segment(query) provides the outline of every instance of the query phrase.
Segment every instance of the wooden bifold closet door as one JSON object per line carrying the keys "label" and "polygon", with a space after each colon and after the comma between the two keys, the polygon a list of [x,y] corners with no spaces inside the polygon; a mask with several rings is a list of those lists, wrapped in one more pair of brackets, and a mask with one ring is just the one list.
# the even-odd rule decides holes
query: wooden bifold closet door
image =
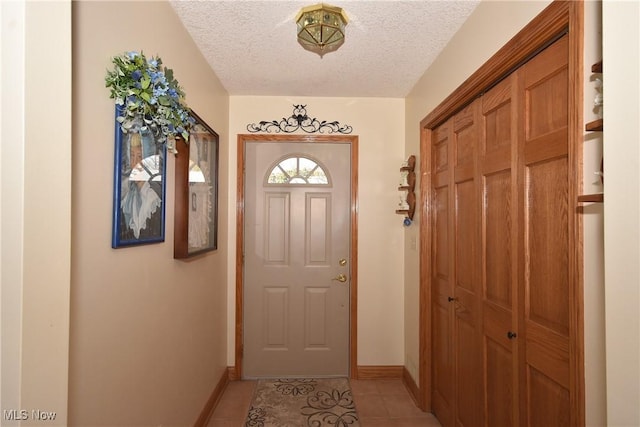
{"label": "wooden bifold closet door", "polygon": [[571,290],[575,279],[570,272],[572,244],[569,200],[573,179],[569,173],[568,113],[569,109],[568,38],[566,34],[532,58],[463,109],[430,131],[431,184],[432,322],[432,409],[443,426],[538,426],[543,427],[576,425],[575,412],[571,410],[577,391],[571,385],[572,359],[570,349],[578,331],[571,324]]}

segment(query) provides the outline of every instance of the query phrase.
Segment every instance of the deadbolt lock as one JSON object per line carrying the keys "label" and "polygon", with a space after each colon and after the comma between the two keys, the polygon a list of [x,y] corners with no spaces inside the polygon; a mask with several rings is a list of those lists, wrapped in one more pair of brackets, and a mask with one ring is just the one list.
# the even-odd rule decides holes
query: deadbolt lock
{"label": "deadbolt lock", "polygon": [[339,265],[341,266],[345,266],[347,264],[347,260],[343,258],[344,259],[340,259],[339,261]]}

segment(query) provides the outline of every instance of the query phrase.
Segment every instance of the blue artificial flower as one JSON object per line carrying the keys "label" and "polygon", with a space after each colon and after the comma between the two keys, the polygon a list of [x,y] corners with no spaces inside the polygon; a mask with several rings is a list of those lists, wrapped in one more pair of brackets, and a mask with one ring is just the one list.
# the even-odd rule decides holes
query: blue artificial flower
{"label": "blue artificial flower", "polygon": [[168,93],[172,98],[178,98],[178,94],[176,90],[173,88],[169,88]]}
{"label": "blue artificial flower", "polygon": [[135,103],[138,101],[138,97],[134,95],[131,95],[127,97],[126,101],[128,104]]}
{"label": "blue artificial flower", "polygon": [[135,70],[132,74],[132,78],[137,81],[141,79],[142,75],[142,72],[139,70]]}
{"label": "blue artificial flower", "polygon": [[153,59],[149,60],[149,64],[154,68],[157,68],[158,64],[158,62],[156,58],[151,58]]}
{"label": "blue artificial flower", "polygon": [[130,60],[134,60],[138,55],[138,53],[134,51],[129,51],[131,52],[127,52],[127,55]]}
{"label": "blue artificial flower", "polygon": [[149,104],[154,105],[157,103],[157,99],[154,95],[154,97],[151,97],[149,101]]}
{"label": "blue artificial flower", "polygon": [[160,86],[153,88],[153,95],[156,97],[158,97],[166,95],[167,91],[168,90],[164,87]]}

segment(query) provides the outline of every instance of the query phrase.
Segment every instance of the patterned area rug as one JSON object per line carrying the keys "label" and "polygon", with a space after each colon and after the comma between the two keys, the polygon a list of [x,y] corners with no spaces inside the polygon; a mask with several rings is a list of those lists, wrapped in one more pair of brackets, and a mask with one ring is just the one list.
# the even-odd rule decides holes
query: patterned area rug
{"label": "patterned area rug", "polygon": [[344,378],[324,378],[322,379],[289,379],[259,380],[244,427],[360,427],[348,379]]}

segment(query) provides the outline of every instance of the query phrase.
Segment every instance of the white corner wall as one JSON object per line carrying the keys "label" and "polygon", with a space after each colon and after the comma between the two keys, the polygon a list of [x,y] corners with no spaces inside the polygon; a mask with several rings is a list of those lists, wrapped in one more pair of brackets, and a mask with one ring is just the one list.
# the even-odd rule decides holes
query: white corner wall
{"label": "white corner wall", "polygon": [[[0,412],[20,409],[21,371],[22,299],[23,275],[22,269],[23,259],[23,242],[24,210],[23,206],[24,180],[24,108],[25,4],[21,2],[1,2],[0,7],[1,32],[0,63],[0,199],[0,258],[1,262],[0,275],[0,313],[1,317],[0,366]],[[17,421],[4,420],[9,425],[17,425]],[[11,145],[5,142],[12,141]]]}
{"label": "white corner wall", "polygon": [[[37,414],[42,411],[53,417],[55,425],[67,425],[67,413],[69,322],[71,203],[71,1],[44,2],[11,2],[2,4],[2,273],[2,409],[3,425],[19,425],[36,425],[42,423]],[[4,410],[13,411],[13,416],[5,417]]]}
{"label": "white corner wall", "polygon": [[[583,237],[584,340],[585,388],[585,412],[586,424],[590,426],[605,426],[607,417],[606,409],[605,335],[604,276],[604,220],[602,203],[586,203],[582,205]],[[595,109],[593,102],[597,92],[595,77],[591,72],[591,65],[602,59],[602,3],[598,1],[589,1],[584,3],[584,107],[583,116],[585,124],[600,117],[599,110]],[[600,170],[602,155],[602,132],[584,132],[583,142],[583,194],[601,193],[603,189],[599,176],[595,174]]]}
{"label": "white corner wall", "polygon": [[605,278],[607,426],[640,426],[640,179],[640,3],[636,1],[604,1],[602,13],[603,26],[604,134],[603,144],[605,181],[604,228]]}
{"label": "white corner wall", "polygon": [[[231,96],[230,101],[229,151],[230,183],[236,183],[237,145],[236,134],[248,134],[247,125],[264,120],[280,120],[293,114],[293,104],[307,104],[307,114],[320,120],[335,121],[353,126],[353,135],[359,135],[359,154],[358,263],[358,365],[403,365],[404,336],[403,331],[403,216],[397,215],[399,168],[404,158],[404,100],[383,98],[260,97],[242,96]],[[228,294],[228,364],[234,366],[235,334],[235,254],[231,249],[228,264],[229,273]],[[235,247],[236,190],[232,187],[229,197],[229,246]]]}
{"label": "white corner wall", "polygon": [[[167,1],[148,2],[140,1],[74,1],[73,6],[73,170],[71,324],[69,351],[69,424],[80,426],[126,426],[193,425],[219,382],[227,373],[226,355],[227,203],[228,95]],[[175,159],[167,157],[165,242],[112,249],[111,242],[113,194],[115,106],[104,83],[106,71],[113,67],[111,57],[133,50],[142,51],[148,56],[160,56],[165,66],[171,68],[185,92],[188,105],[220,135],[219,204],[219,249],[185,261],[173,259],[175,191]]]}

